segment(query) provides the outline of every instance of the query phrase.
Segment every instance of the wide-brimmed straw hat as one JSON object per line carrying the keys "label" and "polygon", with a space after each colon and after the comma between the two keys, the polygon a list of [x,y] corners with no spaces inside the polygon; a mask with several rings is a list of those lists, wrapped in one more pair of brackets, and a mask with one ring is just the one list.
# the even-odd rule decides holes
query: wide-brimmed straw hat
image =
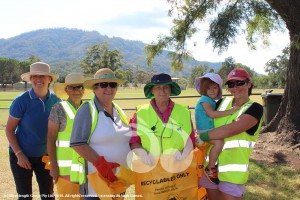
{"label": "wide-brimmed straw hat", "polygon": [[42,62],[37,62],[30,65],[30,72],[24,73],[21,75],[21,79],[24,81],[29,82],[30,80],[30,76],[35,75],[43,75],[50,76],[52,77],[52,81],[56,81],[60,75],[53,73],[50,72],[50,65],[47,64]]}
{"label": "wide-brimmed straw hat", "polygon": [[[53,89],[55,94],[60,98],[64,99],[68,99],[69,96],[68,95],[65,89],[66,89],[66,86],[71,85],[79,85],[83,84],[86,79],[83,75],[82,73],[69,73],[65,78],[65,82],[63,83],[55,83]],[[87,97],[90,92],[89,93],[86,89],[82,98],[83,98]]]}
{"label": "wide-brimmed straw hat", "polygon": [[170,96],[177,96],[181,93],[181,89],[179,85],[175,82],[173,82],[170,75],[163,73],[159,74],[157,74],[152,76],[150,83],[149,83],[144,86],[144,93],[147,98],[153,98],[154,96],[151,90],[154,85],[167,85],[165,84],[171,85],[171,92]]}
{"label": "wide-brimmed straw hat", "polygon": [[84,83],[84,87],[87,89],[93,89],[93,87],[96,83],[105,82],[114,82],[118,84],[118,86],[124,83],[126,81],[118,78],[117,78],[112,70],[108,68],[101,68],[95,73],[94,78],[87,80]]}
{"label": "wide-brimmed straw hat", "polygon": [[202,80],[205,78],[207,78],[219,85],[219,93],[216,97],[215,99],[221,99],[222,97],[222,87],[223,81],[221,77],[217,74],[213,73],[208,73],[196,79],[195,85],[196,89],[197,90],[199,94],[201,94],[201,90]]}

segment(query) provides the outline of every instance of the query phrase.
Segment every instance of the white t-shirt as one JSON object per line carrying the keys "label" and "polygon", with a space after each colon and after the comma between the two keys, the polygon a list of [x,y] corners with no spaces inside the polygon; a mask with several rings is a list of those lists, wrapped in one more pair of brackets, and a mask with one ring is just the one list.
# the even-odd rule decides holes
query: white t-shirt
{"label": "white t-shirt", "polygon": [[[89,145],[92,148],[97,152],[99,156],[103,156],[109,162],[114,162],[118,163],[123,166],[128,167],[126,159],[128,154],[130,151],[129,141],[131,137],[132,132],[130,127],[123,123],[121,119],[119,114],[115,108],[113,108],[113,113],[114,123],[110,117],[106,116],[104,112],[99,112],[98,120],[97,125],[91,137]],[[88,174],[98,171],[90,162],[86,162],[88,163]],[[97,195],[93,189],[89,183],[88,185],[88,195]]]}

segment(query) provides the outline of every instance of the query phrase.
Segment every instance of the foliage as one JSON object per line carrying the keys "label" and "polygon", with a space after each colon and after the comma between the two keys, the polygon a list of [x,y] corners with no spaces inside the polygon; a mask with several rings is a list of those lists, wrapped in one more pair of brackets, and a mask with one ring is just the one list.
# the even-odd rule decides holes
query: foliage
{"label": "foliage", "polygon": [[269,60],[266,64],[265,70],[271,78],[269,80],[273,82],[268,84],[273,87],[283,88],[285,86],[286,82],[286,76],[287,68],[289,60],[290,53],[289,51],[289,47],[286,47],[286,48],[282,50],[282,55],[278,55],[276,58]]}
{"label": "foliage", "polygon": [[146,83],[150,82],[150,80],[153,74],[153,72],[149,72],[151,73],[141,70],[137,70],[134,75],[134,86],[137,87],[141,87],[142,84],[146,84]]}
{"label": "foliage", "polygon": [[[2,78],[0,78],[2,86],[4,89],[6,86],[6,84],[10,84],[13,85],[13,84],[18,82],[22,80],[21,79],[20,75],[22,74],[30,71],[30,66],[33,62],[37,62],[41,60],[37,57],[33,55],[31,55],[28,60],[21,61],[15,60],[17,59],[5,58],[0,58],[0,71],[2,72],[0,76]],[[27,87],[27,83],[25,83],[25,90]]]}
{"label": "foliage", "polygon": [[[57,28],[52,28],[50,29],[42,29],[29,32],[7,39],[0,39],[0,57],[13,58],[19,60],[26,60],[32,55],[36,56],[42,61],[50,64],[52,69],[61,75],[64,76],[72,70],[78,71],[82,71],[79,61],[85,57],[86,48],[96,44],[107,42],[110,44],[111,49],[120,49],[120,54],[124,56],[124,61],[122,64],[122,69],[130,68],[135,69],[137,65],[141,69],[148,71],[146,58],[146,54],[144,49],[145,45],[143,42],[134,40],[127,40],[117,37],[110,37],[103,35],[95,31],[86,31],[77,29]],[[164,51],[161,55],[157,57],[153,60],[153,65],[151,69],[158,73],[158,72],[171,73],[170,65],[171,59],[168,55],[168,51]],[[203,61],[191,60],[184,63],[185,67],[181,73],[185,76],[189,76],[192,67],[201,64],[206,64],[212,68],[217,69],[221,66],[221,62],[209,62]]]}
{"label": "foliage", "polygon": [[202,65],[204,66],[200,65],[198,66],[197,66],[193,68],[192,67],[191,75],[190,75],[188,83],[189,83],[189,87],[194,87],[195,85],[195,80],[200,77],[207,73],[208,71],[208,66],[204,65]]}
{"label": "foliage", "polygon": [[109,68],[113,71],[117,70],[121,65],[122,67],[122,61],[123,57],[120,53],[120,50],[114,49],[116,50],[109,50],[109,44],[106,42],[104,42],[99,44],[93,45],[87,48],[86,57],[84,58],[80,61],[81,67],[85,75],[86,74],[90,74],[88,75],[94,74],[97,72],[96,71],[102,68]]}
{"label": "foliage", "polygon": [[171,6],[169,13],[170,17],[175,13],[176,17],[173,21],[173,26],[170,31],[170,36],[159,35],[157,42],[153,42],[145,47],[147,54],[147,58],[148,64],[151,64],[152,59],[156,56],[161,54],[164,49],[169,49],[173,51],[172,64],[176,66],[182,66],[183,60],[190,56],[185,43],[198,31],[196,25],[199,22],[205,21],[209,23],[209,33],[206,40],[207,42],[211,41],[214,49],[218,49],[219,54],[226,50],[230,44],[234,42],[234,38],[239,34],[243,32],[247,33],[246,39],[248,44],[251,48],[255,49],[255,43],[258,37],[262,39],[264,44],[268,45],[268,37],[272,30],[282,30],[282,21],[280,17],[266,2],[258,0],[248,1],[249,0],[219,1],[208,1],[186,0],[167,0]]}
{"label": "foliage", "polygon": [[217,73],[218,73],[223,80],[226,80],[227,78],[227,74],[228,76],[229,72],[235,68],[235,59],[234,61],[233,57],[229,57],[225,59],[225,60],[222,64],[222,65],[219,69]]}
{"label": "foliage", "polygon": [[0,63],[1,69],[0,78],[1,82],[0,83],[3,88],[7,87],[6,86],[6,84],[12,84],[19,81],[20,79],[19,75],[18,77],[19,71],[19,61],[15,59],[4,58],[0,58]]}

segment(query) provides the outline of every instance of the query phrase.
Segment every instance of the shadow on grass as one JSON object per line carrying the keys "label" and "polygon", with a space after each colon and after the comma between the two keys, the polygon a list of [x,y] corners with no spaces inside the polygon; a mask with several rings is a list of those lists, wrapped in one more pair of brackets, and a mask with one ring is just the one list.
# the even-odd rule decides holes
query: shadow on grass
{"label": "shadow on grass", "polygon": [[[300,170],[295,170],[289,167],[280,165],[268,165],[261,162],[262,161],[258,162],[251,159],[250,168],[250,173],[248,182],[246,186],[245,200],[258,200],[265,199],[280,200],[284,199],[293,200],[299,199],[300,177]],[[285,159],[279,154],[278,160],[282,164]]]}

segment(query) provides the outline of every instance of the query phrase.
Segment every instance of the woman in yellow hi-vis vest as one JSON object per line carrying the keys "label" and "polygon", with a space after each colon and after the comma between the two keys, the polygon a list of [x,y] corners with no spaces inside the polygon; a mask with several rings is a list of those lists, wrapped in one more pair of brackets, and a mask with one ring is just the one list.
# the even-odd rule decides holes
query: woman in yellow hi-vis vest
{"label": "woman in yellow hi-vis vest", "polygon": [[[143,199],[169,199],[174,198],[195,199],[197,195],[197,179],[196,175],[189,172],[196,172],[196,170],[183,173],[183,170],[178,169],[177,171],[172,169],[180,165],[180,162],[186,159],[194,147],[195,135],[193,129],[190,112],[187,107],[173,102],[169,96],[176,96],[180,94],[181,90],[178,84],[172,81],[171,77],[167,74],[162,73],[153,75],[151,82],[145,85],[144,90],[145,96],[151,99],[149,104],[138,106],[137,111],[131,121],[133,132],[133,136],[130,141],[131,150],[142,160],[140,167],[135,164],[133,168],[136,172],[136,194],[143,196]],[[191,187],[184,190],[184,185],[191,184]],[[195,180],[195,187],[192,185]],[[193,191],[188,190],[193,187]],[[180,182],[185,183],[181,186]],[[184,173],[186,176],[182,177]],[[143,172],[138,170],[144,170]],[[150,166],[148,171],[148,166]]]}
{"label": "woman in yellow hi-vis vest", "polygon": [[85,79],[82,73],[71,73],[66,76],[64,83],[55,83],[54,88],[54,93],[59,97],[65,101],[63,101],[54,105],[52,109],[49,117],[48,126],[47,147],[50,160],[50,173],[57,188],[57,197],[60,199],[69,199],[71,196],[75,199],[81,199],[80,197],[78,180],[71,180],[70,177],[72,157],[74,150],[70,146],[70,138],[75,116],[78,109],[82,103],[82,99],[88,95],[88,92],[84,90],[83,83]]}
{"label": "woman in yellow hi-vis vest", "polygon": [[[72,162],[71,176],[78,174],[79,182],[81,186],[81,194],[84,195],[84,199],[92,199],[113,198],[122,197],[125,188],[123,187],[114,194],[109,192],[109,187],[119,182],[117,175],[117,169],[121,170],[121,166],[127,167],[127,156],[130,150],[129,145],[129,140],[131,136],[131,128],[128,123],[126,116],[122,109],[116,104],[113,101],[119,86],[125,81],[116,77],[111,69],[103,68],[96,72],[93,79],[85,80],[84,87],[93,91],[95,95],[90,101],[83,104],[79,109],[75,117],[70,143],[70,145],[79,155],[73,159],[75,163]],[[104,183],[103,187],[99,186],[99,182]]]}
{"label": "woman in yellow hi-vis vest", "polygon": [[252,102],[249,97],[251,94],[253,85],[247,71],[242,68],[236,68],[229,73],[227,82],[225,84],[228,88],[229,92],[233,95],[233,98],[225,98],[217,103],[217,110],[221,111],[230,109],[234,106],[238,106],[241,108],[234,113],[214,120],[215,129],[210,130],[200,135],[200,139],[204,141],[224,139],[224,144],[223,149],[219,156],[217,165],[218,171],[219,184],[214,184],[209,181],[206,176],[202,176],[200,183],[201,186],[206,188],[208,193],[209,199],[223,199],[227,200],[236,199],[243,199],[245,184],[247,182],[249,174],[249,161],[251,153],[256,142],[261,128],[262,122],[263,109],[261,105],[255,102]]}

